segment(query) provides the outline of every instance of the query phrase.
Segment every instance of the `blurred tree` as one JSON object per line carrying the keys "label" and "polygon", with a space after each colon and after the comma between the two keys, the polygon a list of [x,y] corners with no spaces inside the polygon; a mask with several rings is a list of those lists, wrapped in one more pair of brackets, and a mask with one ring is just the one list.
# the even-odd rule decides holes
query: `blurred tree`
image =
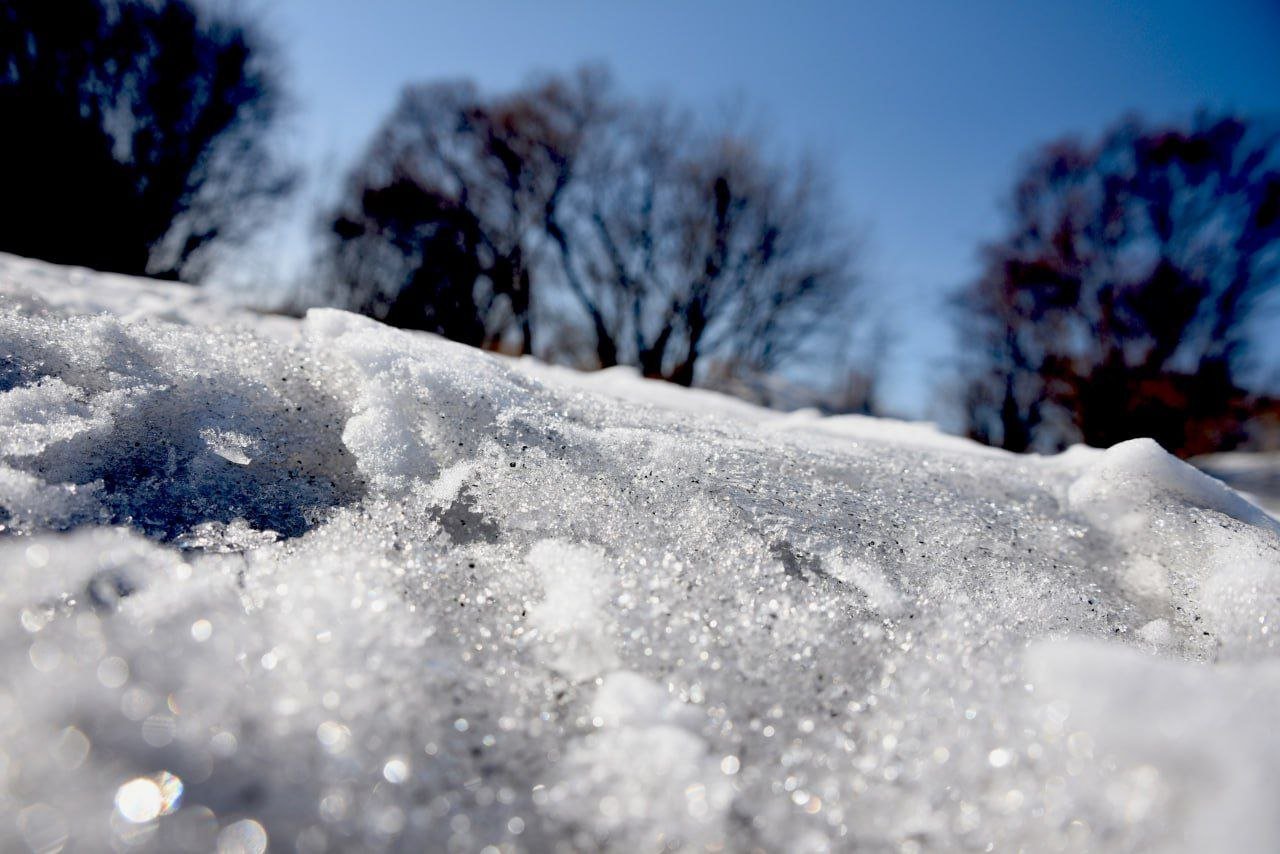
{"label": "blurred tree", "polygon": [[570,82],[556,80],[505,98],[486,100],[467,82],[410,86],[347,181],[345,196],[328,222],[333,240],[329,259],[339,302],[396,325],[427,330],[473,344],[528,354],[533,347],[532,267],[572,172],[579,127],[557,123],[563,88],[573,84],[586,91],[595,85],[587,73]]}
{"label": "blurred tree", "polygon": [[246,238],[267,205],[291,189],[292,175],[280,167],[266,140],[280,109],[279,83],[272,48],[244,21],[207,12],[184,0],[8,0],[0,5],[0,113],[7,131],[0,136],[0,181],[6,195],[0,213],[0,250],[111,271],[193,281],[206,269],[210,246]]}
{"label": "blurred tree", "polygon": [[568,289],[594,323],[598,354],[638,366],[643,374],[687,385],[694,383],[699,365],[708,359],[735,375],[773,372],[809,342],[823,322],[839,320],[853,291],[853,246],[810,163],[767,159],[756,140],[731,128],[702,129],[692,117],[661,103],[621,105],[608,125],[593,134],[564,206],[559,258]]}
{"label": "blurred tree", "polygon": [[1109,131],[1095,147],[1068,140],[1048,146],[1031,160],[1013,193],[1011,233],[983,249],[984,271],[961,295],[961,329],[978,354],[967,377],[963,401],[971,437],[1013,450],[1054,450],[1077,440],[1098,447],[1145,435],[1183,456],[1231,447],[1241,440],[1252,397],[1240,385],[1251,318],[1260,301],[1280,283],[1280,178],[1275,137],[1239,119],[1198,116],[1189,128],[1151,129],[1132,119]]}
{"label": "blurred tree", "polygon": [[[801,350],[820,324],[836,320],[852,288],[852,252],[810,166],[765,160],[759,145],[742,133],[701,131],[694,120],[662,103],[636,103],[617,94],[606,72],[589,68],[567,77],[546,77],[504,97],[483,98],[466,83],[410,87],[351,177],[343,200],[328,224],[334,239],[330,257],[341,299],[358,309],[397,324],[422,328],[473,343],[602,367],[628,363],[651,375],[690,385],[706,357],[748,372],[770,371]],[[392,210],[378,204],[394,187],[400,204]]]}

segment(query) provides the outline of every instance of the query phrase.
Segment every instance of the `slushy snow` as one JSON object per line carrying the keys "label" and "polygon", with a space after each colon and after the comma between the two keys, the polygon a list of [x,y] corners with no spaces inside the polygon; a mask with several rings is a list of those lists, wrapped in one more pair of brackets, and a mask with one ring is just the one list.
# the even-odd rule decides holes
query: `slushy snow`
{"label": "slushy snow", "polygon": [[295,321],[234,308],[212,293],[0,258],[0,849],[8,851],[1014,851],[1280,851],[1280,739],[1273,721],[1280,698],[1280,523],[1238,494],[1142,440],[1047,458],[1007,455],[914,424],[767,411],[717,395],[645,381],[618,369],[590,375],[493,356],[328,309]]}

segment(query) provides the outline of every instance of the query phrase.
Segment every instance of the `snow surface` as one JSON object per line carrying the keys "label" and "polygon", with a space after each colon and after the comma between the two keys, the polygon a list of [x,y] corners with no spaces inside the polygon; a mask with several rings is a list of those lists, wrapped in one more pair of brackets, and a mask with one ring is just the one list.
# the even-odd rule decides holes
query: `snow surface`
{"label": "snow surface", "polygon": [[0,830],[0,850],[105,851],[597,850],[631,851],[1280,850],[1279,661],[1273,627],[1280,614],[1280,523],[1231,490],[1143,441],[1045,458],[1009,456],[913,424],[768,412],[712,394],[651,383],[619,370],[588,375],[493,356],[335,311],[313,311],[301,322],[236,309],[203,292],[0,258]]}

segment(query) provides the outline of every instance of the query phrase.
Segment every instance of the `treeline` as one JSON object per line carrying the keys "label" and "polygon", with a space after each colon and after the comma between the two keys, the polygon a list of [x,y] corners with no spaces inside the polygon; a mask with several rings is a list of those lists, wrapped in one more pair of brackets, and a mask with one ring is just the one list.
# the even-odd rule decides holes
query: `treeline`
{"label": "treeline", "polygon": [[[466,81],[410,85],[344,180],[337,203],[318,219],[315,268],[327,302],[480,347],[588,368],[631,365],[652,378],[729,388],[767,402],[805,375],[833,380],[842,393],[807,399],[836,409],[871,410],[879,366],[840,357],[861,347],[885,354],[868,336],[856,241],[817,163],[777,152],[768,139],[660,99],[627,95],[600,67],[538,78],[508,93],[485,93]],[[1032,154],[1013,188],[1007,234],[981,249],[981,274],[954,297],[963,361],[952,385],[964,429],[975,439],[1017,451],[1054,450],[1079,440],[1100,446],[1148,435],[1183,456],[1238,446],[1262,418],[1280,422],[1280,403],[1265,394],[1253,356],[1280,273],[1280,145],[1260,122],[1204,114],[1170,128],[1127,119],[1094,142],[1063,140]],[[275,46],[247,16],[185,0],[10,0],[0,6],[0,163],[0,250],[105,270],[199,282],[218,259],[271,221],[296,183],[296,171],[279,157],[275,134],[286,98]]]}

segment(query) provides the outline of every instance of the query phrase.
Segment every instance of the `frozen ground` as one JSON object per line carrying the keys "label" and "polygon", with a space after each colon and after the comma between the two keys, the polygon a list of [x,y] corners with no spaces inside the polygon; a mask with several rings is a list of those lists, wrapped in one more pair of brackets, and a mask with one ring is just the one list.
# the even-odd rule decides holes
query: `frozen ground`
{"label": "frozen ground", "polygon": [[0,256],[0,814],[0,849],[48,851],[654,850],[717,851],[1280,851],[1277,619],[1280,615],[1280,524],[1231,490],[1142,441],[1052,458],[1013,457],[904,423],[768,413],[718,396],[647,383],[619,371],[587,376],[494,357],[329,310],[297,322],[232,310],[202,292],[74,272]]}

